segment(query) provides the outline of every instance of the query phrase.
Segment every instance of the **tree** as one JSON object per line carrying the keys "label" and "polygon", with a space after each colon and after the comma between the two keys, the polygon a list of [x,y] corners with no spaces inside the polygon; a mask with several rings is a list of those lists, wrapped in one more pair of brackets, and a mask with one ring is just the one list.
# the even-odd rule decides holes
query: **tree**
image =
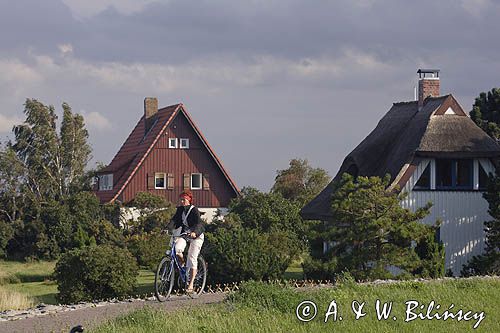
{"label": "tree", "polygon": [[[262,232],[281,231],[288,232],[298,237],[303,235],[304,229],[304,223],[299,214],[301,208],[300,204],[286,199],[279,193],[263,193],[254,188],[246,187],[241,190],[241,196],[231,201],[228,207],[229,215],[237,215],[237,219],[241,221],[243,227],[252,229],[256,229]],[[230,219],[236,217],[232,216]]]}
{"label": "tree", "polygon": [[22,215],[23,199],[20,194],[23,188],[23,183],[24,169],[14,150],[10,147],[6,147],[5,150],[0,150],[0,216],[4,216],[11,224]]}
{"label": "tree", "polygon": [[500,175],[500,170],[498,167],[495,175],[490,175],[487,190],[482,196],[487,200],[489,208],[488,212],[493,219],[489,221],[484,222],[486,234],[486,245],[484,254],[478,256],[474,256],[470,262],[465,265],[462,270],[461,275],[465,276],[480,275],[500,275]]}
{"label": "tree", "polygon": [[76,181],[84,176],[84,170],[90,157],[91,148],[87,143],[88,133],[85,128],[83,118],[79,115],[73,115],[69,106],[63,102],[64,112],[60,136],[56,130],[56,123],[57,117],[53,106],[47,106],[34,99],[26,99],[24,112],[26,116],[25,122],[14,127],[15,140],[13,144],[9,144],[16,154],[24,169],[25,174],[24,181],[31,193],[41,202],[51,198],[59,199],[68,194],[71,187],[79,187]]}
{"label": "tree", "polygon": [[88,132],[85,128],[83,116],[77,114],[73,114],[70,107],[67,103],[63,103],[62,107],[64,111],[61,129],[61,155],[64,178],[64,182],[66,193],[78,190],[82,188],[82,179],[85,175],[85,168],[91,157],[91,149],[87,142],[88,136]]}
{"label": "tree", "polygon": [[271,192],[276,193],[280,193],[284,198],[300,202],[302,205],[306,203],[316,196],[329,182],[330,178],[327,172],[320,168],[312,168],[306,159],[292,159],[289,164],[289,169],[278,170]]}
{"label": "tree", "polygon": [[[14,229],[13,235],[6,246],[9,255],[40,258],[53,258],[61,252],[83,242],[89,242],[89,219],[97,218],[92,222],[99,221],[103,218],[94,212],[100,209],[98,200],[84,195],[78,197],[84,189],[89,190],[89,173],[85,169],[91,153],[91,149],[87,142],[88,136],[82,115],[73,114],[68,104],[63,103],[63,117],[59,134],[57,130],[57,116],[53,106],[47,106],[34,99],[27,99],[24,105],[25,122],[13,127],[14,139],[6,143],[0,150],[0,219],[6,223],[5,230]],[[77,205],[86,201],[88,205]]]}
{"label": "tree", "polygon": [[[402,270],[404,274],[417,274],[424,271],[423,264],[431,262],[440,266],[444,265],[443,249],[438,247],[438,263],[434,263],[436,256],[430,255],[426,249],[437,250],[429,246],[421,247],[422,257],[418,254],[415,245],[434,240],[435,228],[418,222],[429,213],[430,203],[424,207],[420,208],[413,212],[400,206],[400,202],[404,194],[387,191],[390,179],[387,175],[384,179],[377,177],[358,177],[355,182],[351,175],[345,173],[340,182],[336,183],[332,198],[333,222],[326,227],[325,238],[333,241],[331,249],[322,260],[323,266],[328,268],[332,272],[339,273],[346,270],[359,280],[392,277],[389,266],[395,266]],[[429,275],[437,269],[427,267],[425,271]]]}
{"label": "tree", "polygon": [[472,111],[470,113],[471,119],[494,139],[499,140],[500,138],[500,88],[493,88],[489,93],[482,92],[475,100]]}

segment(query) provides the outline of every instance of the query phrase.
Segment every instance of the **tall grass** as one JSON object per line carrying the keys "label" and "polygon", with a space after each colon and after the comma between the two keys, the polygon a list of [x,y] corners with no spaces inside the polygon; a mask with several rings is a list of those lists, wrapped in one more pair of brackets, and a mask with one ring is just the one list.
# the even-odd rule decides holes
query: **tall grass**
{"label": "tall grass", "polygon": [[9,310],[27,309],[28,308],[33,307],[35,303],[34,299],[24,294],[14,291],[8,290],[1,286],[0,287],[0,311]]}
{"label": "tall grass", "polygon": [[[138,332],[165,331],[188,332],[314,332],[322,331],[359,332],[465,332],[474,331],[473,326],[476,321],[438,320],[415,320],[405,323],[405,301],[414,300],[426,305],[433,300],[440,304],[444,312],[453,302],[455,310],[462,309],[477,312],[485,311],[485,318],[475,331],[480,332],[500,332],[500,322],[497,317],[500,310],[500,279],[477,279],[422,282],[401,282],[393,284],[371,285],[362,285],[350,283],[334,288],[315,288],[299,291],[274,285],[266,285],[259,283],[250,283],[242,287],[241,291],[233,295],[224,303],[181,310],[173,313],[167,313],[161,310],[147,309],[134,312],[95,328],[92,332],[112,333],[117,332]],[[296,306],[305,299],[316,303],[318,312],[317,316],[310,322],[300,322],[296,316]],[[377,298],[383,302],[393,302],[393,310],[388,320],[377,320],[375,306]],[[332,315],[325,324],[325,315],[332,300],[337,302],[339,314],[344,320],[333,321]],[[356,320],[351,309],[351,303],[355,300],[365,303],[364,310],[367,315]]]}

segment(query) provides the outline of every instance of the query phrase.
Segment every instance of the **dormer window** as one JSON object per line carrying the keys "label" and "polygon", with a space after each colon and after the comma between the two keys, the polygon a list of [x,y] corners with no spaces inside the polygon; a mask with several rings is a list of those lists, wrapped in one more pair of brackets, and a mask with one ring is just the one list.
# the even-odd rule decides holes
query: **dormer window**
{"label": "dormer window", "polygon": [[169,143],[168,147],[171,148],[177,148],[178,146],[178,139],[176,138],[169,138]]}
{"label": "dormer window", "polygon": [[99,189],[100,191],[111,190],[113,189],[113,174],[107,174],[103,175],[100,175],[99,178]]}
{"label": "dormer window", "polygon": [[471,159],[436,159],[436,189],[473,189],[473,164]]}
{"label": "dormer window", "polygon": [[188,149],[189,147],[189,139],[187,138],[181,138],[180,141],[180,148],[183,149]]}

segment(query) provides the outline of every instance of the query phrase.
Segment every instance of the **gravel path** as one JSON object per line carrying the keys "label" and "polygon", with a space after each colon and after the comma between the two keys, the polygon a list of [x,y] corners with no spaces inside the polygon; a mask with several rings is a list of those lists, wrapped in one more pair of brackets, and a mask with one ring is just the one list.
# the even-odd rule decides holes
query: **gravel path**
{"label": "gravel path", "polygon": [[[26,318],[29,314],[26,313],[22,319],[0,321],[0,333],[23,332],[69,332],[71,328],[77,325],[82,325],[85,330],[105,321],[127,313],[133,310],[149,307],[164,309],[167,311],[171,311],[185,307],[221,302],[227,295],[223,293],[216,294],[206,294],[194,299],[187,296],[173,296],[166,302],[160,303],[153,299],[143,300],[132,300],[116,303],[101,303],[74,309],[70,308],[62,309],[56,312],[48,311],[44,313],[39,312],[36,316]],[[20,312],[17,317],[22,317],[24,313]]]}

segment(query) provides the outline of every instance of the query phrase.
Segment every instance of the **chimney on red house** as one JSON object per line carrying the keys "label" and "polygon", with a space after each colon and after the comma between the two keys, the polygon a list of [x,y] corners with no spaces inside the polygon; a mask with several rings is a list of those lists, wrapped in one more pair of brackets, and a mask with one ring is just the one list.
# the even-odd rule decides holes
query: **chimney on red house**
{"label": "chimney on red house", "polygon": [[158,111],[158,99],[154,97],[146,97],[144,100],[144,112],[145,130],[145,134],[149,131],[155,120],[155,117]]}
{"label": "chimney on red house", "polygon": [[440,90],[439,69],[420,69],[416,72],[419,74],[418,97],[418,108],[419,110],[423,107],[424,101],[427,97],[431,96],[432,97],[436,97],[440,95]]}

